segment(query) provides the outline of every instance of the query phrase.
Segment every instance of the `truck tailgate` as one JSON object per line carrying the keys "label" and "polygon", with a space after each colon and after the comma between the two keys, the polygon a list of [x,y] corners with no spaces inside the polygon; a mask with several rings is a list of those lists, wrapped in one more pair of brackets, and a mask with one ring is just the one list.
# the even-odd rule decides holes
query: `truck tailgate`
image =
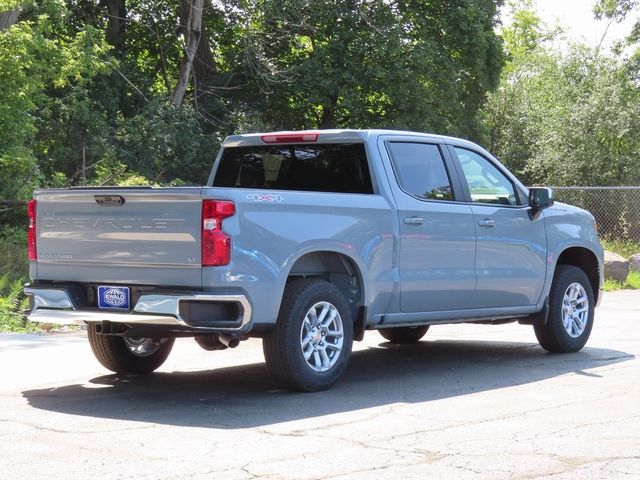
{"label": "truck tailgate", "polygon": [[33,279],[87,282],[194,286],[201,287],[200,244],[201,188],[197,187],[159,188],[108,188],[53,190],[36,192],[37,208],[36,232],[38,262],[32,274]]}

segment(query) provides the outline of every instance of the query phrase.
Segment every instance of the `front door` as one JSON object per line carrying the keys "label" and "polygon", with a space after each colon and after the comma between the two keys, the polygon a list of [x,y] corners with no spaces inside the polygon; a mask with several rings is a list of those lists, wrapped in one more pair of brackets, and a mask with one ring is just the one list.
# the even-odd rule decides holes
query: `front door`
{"label": "front door", "polygon": [[463,179],[468,187],[477,235],[476,259],[475,264],[477,282],[471,308],[511,307],[536,304],[543,289],[546,272],[546,232],[542,215],[534,220],[530,219],[527,207],[521,199],[512,180],[489,159],[472,150],[456,147],[454,149],[463,173]]}

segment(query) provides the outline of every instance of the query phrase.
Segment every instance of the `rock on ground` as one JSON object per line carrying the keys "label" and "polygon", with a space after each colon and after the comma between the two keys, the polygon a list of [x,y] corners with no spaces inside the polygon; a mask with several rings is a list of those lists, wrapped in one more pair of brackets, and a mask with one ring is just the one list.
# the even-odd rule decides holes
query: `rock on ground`
{"label": "rock on ground", "polygon": [[612,252],[605,251],[604,260],[604,271],[605,279],[612,279],[622,283],[626,280],[629,272],[629,262],[622,256]]}
{"label": "rock on ground", "polygon": [[629,266],[631,271],[640,272],[640,253],[635,254],[629,258]]}

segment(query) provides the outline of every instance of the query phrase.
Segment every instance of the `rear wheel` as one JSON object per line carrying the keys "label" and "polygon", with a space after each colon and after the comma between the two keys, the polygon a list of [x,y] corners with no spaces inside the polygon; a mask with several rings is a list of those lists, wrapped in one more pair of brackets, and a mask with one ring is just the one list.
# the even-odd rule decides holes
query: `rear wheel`
{"label": "rear wheel", "polygon": [[380,335],[392,343],[403,344],[417,343],[427,332],[430,326],[405,327],[400,327],[380,329],[379,331]]}
{"label": "rear wheel", "polygon": [[288,388],[300,391],[316,391],[326,389],[335,383],[346,368],[351,353],[353,334],[353,324],[347,300],[336,286],[326,281],[317,279],[294,280],[286,287],[276,327],[263,341],[263,347],[266,363],[271,373],[278,382]]}
{"label": "rear wheel", "polygon": [[541,346],[549,352],[566,353],[579,351],[586,344],[592,329],[594,318],[594,298],[591,284],[585,272],[578,267],[567,265],[559,265],[556,270],[549,298],[549,311],[547,323],[533,326],[536,336]]}
{"label": "rear wheel", "polygon": [[106,368],[116,373],[127,374],[144,374],[152,372],[161,366],[166,360],[172,349],[175,339],[169,338],[134,337],[103,335],[97,333],[95,324],[88,324],[88,337],[91,348],[97,360]]}

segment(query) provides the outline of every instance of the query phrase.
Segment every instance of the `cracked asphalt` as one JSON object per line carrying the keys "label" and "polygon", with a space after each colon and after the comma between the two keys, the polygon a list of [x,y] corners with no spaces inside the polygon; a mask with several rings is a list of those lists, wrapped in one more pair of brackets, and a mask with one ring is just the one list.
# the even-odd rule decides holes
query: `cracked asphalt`
{"label": "cracked asphalt", "polygon": [[498,326],[462,325],[432,327],[420,344],[406,347],[390,346],[375,332],[368,332],[364,342],[357,343],[347,374],[331,391],[300,395],[279,390],[266,371],[259,340],[251,340],[230,351],[205,352],[190,339],[179,339],[170,358],[158,372],[147,377],[120,377],[108,374],[94,359],[84,334],[0,335],[0,479],[97,479],[361,479],[400,478],[495,479],[640,479],[640,292],[624,291],[605,294],[591,338],[583,352],[567,355],[546,354],[537,344],[531,327],[514,324]]}

